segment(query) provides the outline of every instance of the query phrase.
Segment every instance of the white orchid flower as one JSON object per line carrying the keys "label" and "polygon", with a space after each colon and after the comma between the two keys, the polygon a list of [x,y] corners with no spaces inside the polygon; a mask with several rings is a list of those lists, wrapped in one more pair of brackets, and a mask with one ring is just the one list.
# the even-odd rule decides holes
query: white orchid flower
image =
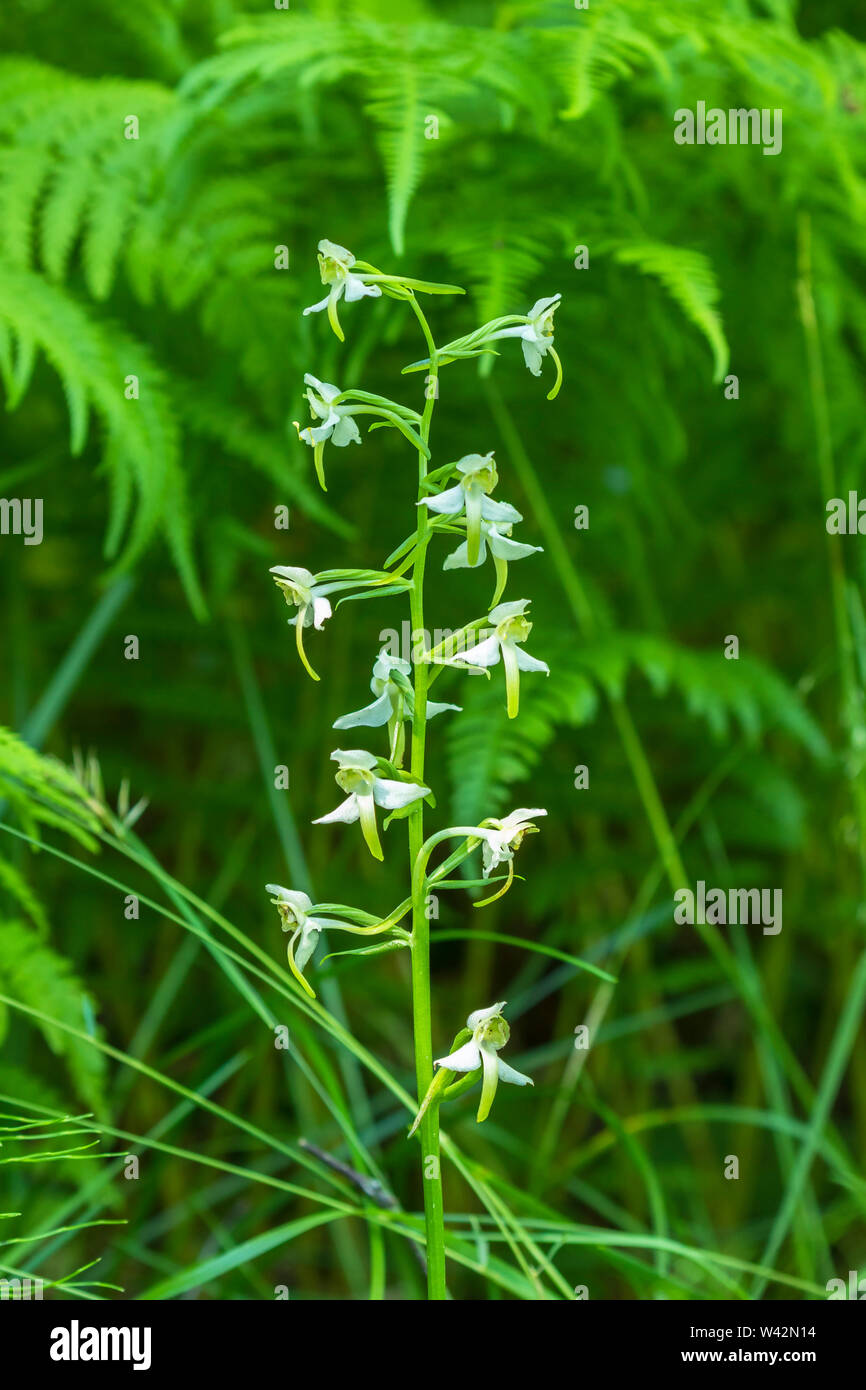
{"label": "white orchid flower", "polygon": [[508,503],[494,501],[489,495],[498,483],[498,475],[492,451],[486,455],[472,454],[463,457],[455,466],[461,477],[457,484],[434,496],[423,499],[417,504],[426,506],[435,513],[457,517],[465,512],[467,531],[467,565],[475,567],[481,550],[481,524],[483,520],[494,523],[512,524],[522,520],[521,514]]}
{"label": "white orchid flower", "polygon": [[443,566],[444,570],[469,567],[478,567],[484,563],[489,548],[493,561],[496,574],[496,585],[491,603],[491,608],[497,604],[506,586],[509,562],[527,557],[532,553],[541,552],[543,548],[511,540],[512,522],[487,522],[482,519],[480,529],[480,544],[477,558],[473,564],[469,561],[468,541],[464,542],[445,559]]}
{"label": "white orchid flower", "polygon": [[507,879],[502,888],[494,895],[475,906],[482,906],[494,901],[508,891],[513,881],[514,873],[513,859],[525,836],[538,831],[538,827],[533,823],[535,818],[547,816],[546,810],[541,808],[519,808],[503,818],[488,817],[476,831],[482,840],[483,877],[487,878],[503,863],[507,863]]}
{"label": "white orchid flower", "polygon": [[338,447],[345,447],[352,443],[361,443],[361,435],[353,416],[358,410],[357,405],[339,400],[343,394],[337,386],[320,380],[308,373],[303,378],[308,389],[305,393],[313,416],[323,423],[301,428],[298,422],[294,422],[300,439],[313,448],[316,473],[322,489],[326,491],[323,463],[324,443],[329,442]]}
{"label": "white orchid flower", "polygon": [[320,679],[309,663],[303,645],[303,629],[312,625],[321,632],[325,621],[332,616],[332,607],[325,595],[340,586],[336,584],[318,584],[313,574],[305,568],[276,565],[269,569],[289,605],[295,605],[299,612],[287,621],[295,627],[297,649],[301,660],[309,675],[316,681]]}
{"label": "white orchid flower", "polygon": [[561,294],[538,300],[528,311],[522,324],[500,329],[492,334],[488,341],[513,337],[520,338],[526,366],[535,377],[541,375],[543,358],[549,353],[556,364],[557,376],[554,386],[549,394],[549,399],[553,399],[558,392],[562,379],[562,369],[561,362],[553,346],[554,336],[554,314],[561,301]]}
{"label": "white orchid flower", "polygon": [[367,276],[363,274],[351,274],[356,258],[348,249],[323,238],[318,244],[318,260],[322,284],[330,287],[327,295],[321,301],[304,309],[304,316],[326,310],[332,329],[340,341],[345,341],[337,313],[337,303],[344,295],[347,302],[354,302],[364,297],[380,297],[382,292],[378,285],[367,283]]}
{"label": "white orchid flower", "polygon": [[[390,759],[399,766],[405,745],[405,721],[414,715],[414,692],[410,679],[411,667],[410,663],[383,650],[377,656],[370,685],[376,699],[366,707],[337,719],[332,726],[336,729],[347,729],[361,726],[376,727],[389,726],[390,744]],[[428,701],[426,705],[426,714],[428,719],[446,711],[459,711],[460,707],[453,704]]]}
{"label": "white orchid flower", "polygon": [[488,1008],[475,1011],[469,1015],[466,1026],[472,1031],[472,1038],[449,1056],[436,1060],[434,1065],[456,1072],[467,1073],[483,1068],[482,1090],[476,1121],[483,1122],[489,1114],[499,1081],[522,1086],[534,1084],[531,1078],[517,1071],[504,1062],[498,1055],[509,1039],[511,1029],[501,1013],[506,1001],[502,1001]]}
{"label": "white orchid flower", "polygon": [[309,915],[313,904],[308,895],[300,890],[290,890],[275,884],[267,884],[266,888],[279,912],[284,931],[292,932],[287,948],[289,964],[293,974],[309,994],[312,990],[302,976],[302,971],[314,953],[322,930],[336,923]]}
{"label": "white orchid flower", "polygon": [[479,643],[452,657],[442,659],[441,664],[488,668],[498,663],[501,657],[505,670],[508,718],[515,718],[519,709],[519,674],[521,670],[539,672],[549,675],[549,668],[546,663],[530,656],[520,645],[527,640],[533,623],[525,616],[530,600],[518,600],[499,605],[490,611],[488,618],[495,630]]}
{"label": "white orchid flower", "polygon": [[314,954],[322,931],[328,929],[336,929],[359,935],[367,935],[370,929],[356,926],[337,918],[311,916],[312,901],[304,891],[291,890],[275,884],[266,884],[266,890],[271,896],[271,901],[278,908],[283,930],[292,933],[288,944],[287,953],[290,969],[307,994],[315,999],[315,993],[303,975],[304,968]]}
{"label": "white orchid flower", "polygon": [[375,808],[377,805],[389,810],[395,810],[409,805],[430,793],[430,789],[422,785],[379,777],[375,773],[378,760],[366,750],[336,750],[330,757],[340,765],[334,779],[348,797],[334,811],[315,820],[314,824],[353,823],[360,820],[365,841],[373,857],[381,861],[384,857],[379,839]]}

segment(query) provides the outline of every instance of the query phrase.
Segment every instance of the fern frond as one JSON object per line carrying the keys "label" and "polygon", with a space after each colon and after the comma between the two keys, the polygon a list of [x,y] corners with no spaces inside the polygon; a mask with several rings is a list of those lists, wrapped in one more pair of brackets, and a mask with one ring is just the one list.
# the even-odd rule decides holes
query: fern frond
{"label": "fern frond", "polygon": [[572,15],[572,24],[566,29],[563,25],[552,30],[548,34],[549,65],[556,73],[567,102],[560,115],[565,120],[576,120],[584,116],[599,96],[621,80],[630,80],[641,71],[653,69],[663,85],[670,81],[671,70],[664,52],[647,31],[646,22],[633,23],[627,11],[620,6],[593,5]]}
{"label": "fern frond", "polygon": [[[112,467],[128,469],[134,480],[140,502],[126,548],[117,563],[127,565],[140,554],[157,526],[161,524],[194,611],[201,614],[204,606],[192,558],[184,480],[181,468],[178,431],[165,379],[145,348],[111,325],[96,320],[64,292],[29,272],[0,267],[0,327],[6,332],[0,344],[0,376],[6,389],[8,409],[15,409],[30,384],[38,353],[43,353],[60,378],[69,409],[71,453],[80,453],[86,441],[91,409],[103,419],[108,435],[107,459]],[[123,384],[130,375],[139,378],[139,399],[126,399]]]}
{"label": "fern frond", "polygon": [[24,876],[12,863],[0,856],[0,890],[4,890],[27,915],[42,937],[48,935],[48,921],[43,907]]}
{"label": "fern frond", "polygon": [[[0,920],[0,983],[4,994],[80,1030],[85,1027],[87,1013],[84,988],[69,962],[20,921]],[[103,1055],[95,1048],[64,1031],[38,1021],[38,1026],[53,1053],[64,1058],[76,1093],[89,1109],[104,1113],[105,1103],[104,1087],[105,1065]],[[8,1010],[0,1005],[0,1031],[5,1032],[8,1025]]]}
{"label": "fern frond", "polygon": [[629,670],[639,668],[659,696],[674,688],[680,690],[690,714],[704,719],[715,737],[727,735],[732,718],[737,720],[744,735],[753,743],[772,729],[782,729],[819,761],[829,757],[829,746],[820,728],[797,695],[769,664],[750,654],[741,654],[738,660],[729,660],[720,652],[695,651],[658,637],[643,634],[617,633],[602,641],[581,646],[575,654],[579,667],[591,673],[611,695],[622,696]]}
{"label": "fern frond", "polygon": [[71,770],[58,760],[37,752],[10,730],[0,726],[0,799],[9,803],[31,836],[38,838],[40,824],[59,824],[85,847],[92,850],[97,846],[95,835],[100,827],[96,813],[79,781]]}
{"label": "fern frond", "polygon": [[403,60],[391,74],[381,73],[384,81],[376,100],[368,105],[368,112],[379,127],[378,142],[386,172],[388,196],[388,225],[391,242],[396,254],[401,255],[404,249],[406,217],[411,199],[421,180],[422,153],[425,145],[424,128],[424,112],[418,73],[409,60]]}
{"label": "fern frond", "polygon": [[519,311],[530,306],[529,285],[549,259],[551,243],[558,230],[554,220],[542,216],[527,221],[499,215],[495,220],[480,217],[447,232],[447,246],[461,277],[473,291],[473,313],[478,322],[490,321],[504,314]]}
{"label": "fern frond", "polygon": [[554,737],[558,726],[578,727],[593,720],[598,704],[597,694],[584,672],[559,667],[545,680],[522,682],[519,720],[509,720],[501,690],[495,683],[468,678],[460,696],[463,713],[451,723],[448,733],[448,762],[452,791],[452,814],[456,824],[477,824],[482,819],[506,809],[513,785],[528,779]]}
{"label": "fern frond", "polygon": [[703,334],[712,349],[714,364],[714,381],[719,382],[724,377],[729,361],[729,349],[720,314],[716,308],[720,295],[715,273],[707,257],[697,251],[649,241],[617,241],[598,248],[599,252],[612,251],[617,263],[634,268],[658,281],[679,306],[687,317]]}

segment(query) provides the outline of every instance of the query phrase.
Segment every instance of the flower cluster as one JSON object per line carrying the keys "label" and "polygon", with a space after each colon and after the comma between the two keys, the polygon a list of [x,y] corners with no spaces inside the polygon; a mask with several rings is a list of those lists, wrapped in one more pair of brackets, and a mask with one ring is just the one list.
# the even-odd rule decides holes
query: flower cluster
{"label": "flower cluster", "polygon": [[[515,854],[546,811],[520,808],[503,817],[489,816],[475,825],[450,827],[423,840],[423,806],[435,801],[424,770],[427,723],[438,715],[461,713],[459,704],[428,699],[429,686],[443,673],[504,671],[507,716],[518,715],[521,673],[549,673],[548,665],[524,648],[532,629],[528,599],[504,600],[510,564],[536,554],[541,548],[512,535],[524,517],[511,503],[497,496],[499,471],[494,453],[469,453],[453,462],[430,469],[430,424],[437,392],[426,391],[423,413],[386,397],[340,387],[308,373],[304,378],[311,423],[296,426],[301,440],[312,449],[315,474],[325,489],[324,449],[363,443],[359,424],[366,416],[371,430],[389,428],[399,432],[418,455],[419,475],[415,528],[378,570],[342,569],[320,571],[276,563],[270,571],[291,610],[298,656],[306,672],[318,681],[305,650],[305,632],[320,632],[342,603],[407,593],[415,625],[423,614],[423,585],[427,552],[439,537],[452,542],[441,563],[445,570],[476,569],[491,559],[495,574],[492,601],[442,644],[413,653],[413,663],[382,650],[372,659],[371,702],[334,720],[334,729],[382,731],[386,742],[379,754],[367,748],[337,749],[330,754],[343,800],[314,821],[317,825],[356,824],[373,859],[384,859],[378,812],[388,811],[384,829],[394,820],[410,820],[411,895],[383,919],[340,904],[314,904],[306,892],[268,883],[267,890],[288,935],[288,966],[304,991],[313,994],[305,974],[323,932],[333,930],[382,939],[361,949],[363,953],[404,947],[417,952],[425,970],[428,929],[424,907],[429,890],[457,891],[466,880],[450,877],[454,868],[481,848],[481,884],[489,883],[493,894],[476,903],[480,908],[502,896],[513,885]],[[456,287],[389,275],[334,242],[319,242],[319,269],[326,296],[303,311],[307,316],[325,311],[335,335],[344,340],[337,306],[386,297],[407,302],[423,327],[430,355],[404,369],[437,375],[447,364],[498,352],[494,345],[513,338],[520,342],[526,367],[537,377],[549,357],[557,372],[550,399],[558,392],[563,370],[554,346],[554,318],[561,296],[541,298],[525,313],[502,317],[436,349],[416,296],[462,292]],[[432,1075],[426,1050],[428,1087],[412,1129],[429,1123],[433,1108],[482,1079],[478,1121],[487,1118],[500,1080],[523,1087],[533,1082],[499,1057],[510,1035],[501,1002],[473,1012]],[[429,866],[433,851],[448,839],[458,846],[434,869]],[[422,996],[415,998],[415,1036],[425,1027]],[[399,925],[411,910],[411,932]]]}

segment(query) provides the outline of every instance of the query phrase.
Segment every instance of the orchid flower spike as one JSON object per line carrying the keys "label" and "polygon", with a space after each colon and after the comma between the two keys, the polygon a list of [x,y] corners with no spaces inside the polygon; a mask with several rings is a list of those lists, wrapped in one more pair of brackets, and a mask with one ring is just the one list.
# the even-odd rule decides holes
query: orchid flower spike
{"label": "orchid flower spike", "polygon": [[353,416],[358,410],[357,404],[341,403],[342,391],[333,384],[321,381],[308,372],[303,379],[308,388],[305,393],[313,417],[323,423],[302,428],[294,421],[300,439],[313,448],[316,473],[321,487],[326,491],[323,463],[324,444],[328,441],[338,447],[347,447],[351,442],[361,444],[360,432]]}
{"label": "orchid flower spike", "polygon": [[[387,724],[389,729],[390,760],[400,766],[405,745],[405,720],[412,718],[414,713],[414,692],[410,679],[411,668],[410,663],[383,650],[376,659],[370,684],[372,692],[377,698],[369,705],[357,711],[338,718],[332,726],[336,729],[347,729],[357,727],[381,727]],[[459,711],[460,707],[453,704],[432,702],[427,700],[426,713],[428,719],[448,710]]]}
{"label": "orchid flower spike", "polygon": [[516,718],[519,708],[519,687],[520,671],[541,672],[549,676],[549,668],[546,663],[530,656],[520,645],[527,640],[532,627],[531,621],[525,616],[530,600],[518,600],[499,605],[490,611],[488,618],[494,629],[491,635],[458,655],[446,659],[443,664],[485,668],[498,664],[501,655],[505,670],[508,718]]}
{"label": "orchid flower spike", "polygon": [[298,613],[287,621],[295,627],[297,649],[302,663],[310,676],[317,682],[320,678],[309,664],[303,645],[303,629],[312,625],[320,632],[324,623],[332,614],[331,604],[324,595],[340,586],[327,584],[318,584],[314,575],[305,568],[276,565],[269,568],[276,584],[283,594],[287,604],[298,608]]}
{"label": "orchid flower spike", "polygon": [[426,506],[433,512],[450,516],[458,516],[465,513],[467,531],[466,552],[468,565],[473,568],[478,562],[481,551],[481,521],[512,524],[522,520],[521,514],[508,503],[494,501],[489,495],[498,484],[498,475],[492,451],[486,455],[472,454],[465,456],[456,463],[455,468],[462,476],[456,485],[432,497],[424,498],[417,504]]}
{"label": "orchid flower spike", "polygon": [[349,795],[333,812],[314,820],[314,824],[353,823],[360,820],[365,841],[373,857],[381,861],[384,857],[379,839],[375,809],[376,805],[389,810],[400,809],[430,794],[430,789],[415,782],[406,782],[379,777],[374,773],[379,760],[365,750],[336,750],[330,757],[340,765],[334,777],[339,787]]}
{"label": "orchid flower spike", "polygon": [[510,1029],[501,1012],[505,1005],[504,1000],[487,1008],[474,1011],[467,1019],[467,1028],[472,1029],[472,1038],[449,1056],[436,1060],[434,1065],[456,1072],[466,1073],[482,1068],[483,1072],[482,1092],[476,1118],[478,1123],[483,1122],[489,1114],[499,1081],[522,1086],[534,1084],[531,1078],[510,1067],[497,1055],[509,1040]]}
{"label": "orchid flower spike", "polygon": [[533,553],[541,552],[543,548],[511,540],[512,522],[489,522],[482,520],[478,556],[473,566],[470,562],[468,552],[468,541],[464,542],[445,559],[443,570],[480,566],[486,558],[488,547],[492,556],[496,575],[496,585],[490,607],[496,606],[506,587],[509,562],[526,557]]}
{"label": "orchid flower spike", "polygon": [[478,828],[478,835],[483,839],[482,854],[484,878],[489,878],[490,874],[503,863],[507,863],[507,880],[496,894],[475,905],[480,907],[489,904],[505,894],[511,886],[514,876],[513,858],[526,835],[538,832],[538,828],[533,822],[535,818],[548,815],[543,808],[519,808],[503,818],[488,817]]}
{"label": "orchid flower spike", "polygon": [[561,294],[538,300],[528,311],[520,325],[499,329],[487,341],[512,337],[520,338],[526,366],[535,377],[541,376],[542,360],[549,353],[555,364],[557,376],[554,385],[547,397],[552,400],[558,393],[562,380],[562,364],[553,346],[554,334],[554,314],[561,301]]}
{"label": "orchid flower spike", "polygon": [[337,304],[344,295],[347,302],[354,302],[364,297],[380,297],[382,292],[378,285],[367,283],[367,275],[350,273],[356,261],[354,255],[345,248],[326,239],[321,239],[318,244],[318,260],[322,284],[330,287],[328,293],[321,301],[304,309],[304,316],[327,309],[330,324],[339,341],[345,341],[337,313]]}

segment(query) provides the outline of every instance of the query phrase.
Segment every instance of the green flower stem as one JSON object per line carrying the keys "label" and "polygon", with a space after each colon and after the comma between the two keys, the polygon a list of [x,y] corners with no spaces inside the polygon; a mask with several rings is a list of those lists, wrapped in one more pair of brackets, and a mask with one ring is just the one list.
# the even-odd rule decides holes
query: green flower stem
{"label": "green flower stem", "polygon": [[[416,884],[415,864],[424,842],[423,801],[418,801],[408,817],[408,831],[410,867],[413,871],[412,894],[412,964],[413,1030],[418,1103],[421,1104],[433,1077],[429,928],[426,909],[423,873]],[[438,1301],[446,1299],[444,1209],[442,1186],[438,1110],[434,1107],[425,1114],[420,1127],[427,1258],[428,1299]],[[425,317],[413,295],[409,301],[424,334],[430,358],[425,404],[420,429],[424,449],[418,452],[418,501],[423,497],[429,451],[430,426],[438,387],[438,365],[436,349]],[[418,505],[410,603],[410,614],[413,648],[416,633],[424,632],[423,585],[429,527],[428,508]],[[411,773],[423,782],[426,742],[428,666],[423,661],[415,664],[414,685],[415,690],[411,740]]]}

